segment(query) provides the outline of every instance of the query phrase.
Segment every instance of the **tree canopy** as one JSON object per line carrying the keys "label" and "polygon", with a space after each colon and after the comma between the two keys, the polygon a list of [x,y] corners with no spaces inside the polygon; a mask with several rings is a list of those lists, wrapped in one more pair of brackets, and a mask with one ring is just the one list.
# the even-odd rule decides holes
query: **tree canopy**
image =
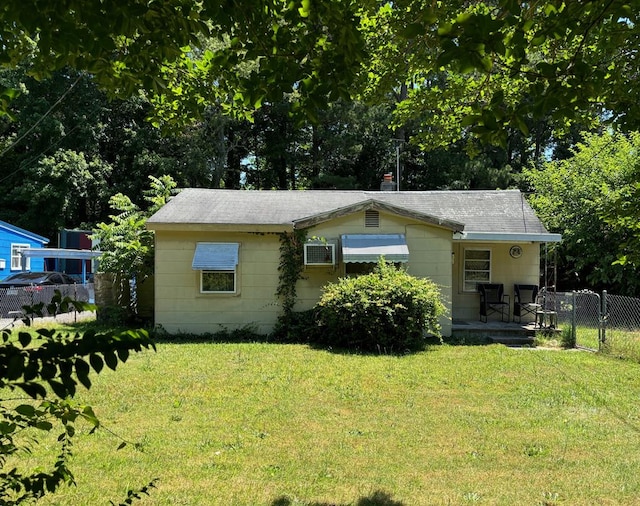
{"label": "tree canopy", "polygon": [[[65,7],[41,5],[33,0],[8,0],[0,5],[0,116],[0,174],[7,190],[0,200],[1,218],[53,238],[59,227],[92,226],[107,219],[109,194],[130,195],[133,206],[142,204],[148,176],[171,175],[179,186],[282,188],[376,188],[382,173],[401,165],[401,189],[491,188],[517,186],[526,190],[520,172],[532,163],[545,172],[561,166],[543,167],[544,158],[574,158],[581,151],[571,151],[584,131],[640,129],[638,53],[640,0],[533,0],[446,1],[404,0],[383,3],[370,0],[236,1],[223,3],[204,0],[65,2]],[[598,220],[628,248],[611,252],[609,260],[630,268],[639,262],[633,253],[634,237],[624,215],[634,220],[632,174],[620,191],[607,193],[611,206],[598,210]],[[144,121],[151,117],[155,125],[178,126],[163,137]],[[541,178],[533,182],[537,192],[546,191]],[[474,137],[500,146],[478,146]],[[542,215],[554,225],[555,214]],[[575,267],[584,273],[588,262]]]}
{"label": "tree canopy", "polygon": [[640,134],[635,133],[628,135],[605,133],[600,135],[590,134],[574,149],[571,157],[564,160],[551,160],[538,169],[533,168],[524,172],[534,191],[529,201],[550,230],[563,234],[563,241],[559,246],[561,271],[569,276],[560,280],[563,285],[576,288],[606,288],[623,294],[640,295],[640,285],[636,271],[640,263],[638,252],[640,237],[638,200],[640,169],[638,154],[640,150]]}
{"label": "tree canopy", "polygon": [[[551,120],[556,128],[565,128],[572,120],[587,124],[603,118],[624,128],[638,127],[638,56],[640,0],[540,0],[532,2],[513,0],[431,2],[416,0],[382,3],[371,0],[304,0],[300,2],[235,0],[231,2],[176,0],[153,2],[142,0],[87,2],[68,0],[63,8],[30,0],[7,0],[0,8],[0,37],[4,49],[0,63],[9,68],[28,60],[31,74],[42,77],[68,65],[91,74],[101,86],[117,96],[129,96],[142,88],[155,103],[159,122],[198,117],[207,105],[218,104],[228,112],[246,111],[281,99],[284,94],[295,94],[297,103],[311,116],[339,97],[360,96],[372,99],[394,93],[397,99],[396,127],[417,119],[422,126],[416,137],[433,146],[434,138],[440,144],[459,138],[461,131],[469,130],[486,140],[505,143],[509,128],[528,132],[538,120]],[[14,94],[5,85],[2,105]]]}
{"label": "tree canopy", "polygon": [[365,93],[374,96],[407,86],[406,96],[399,96],[395,125],[400,126],[413,119],[424,118],[418,138],[425,145],[444,145],[460,137],[461,132],[468,130],[486,140],[504,144],[511,128],[528,133],[540,120],[551,121],[556,129],[566,129],[571,122],[589,124],[604,119],[626,128],[635,128],[638,124],[638,105],[633,98],[638,94],[638,19],[640,2],[619,0],[605,1],[552,0],[528,2],[512,0],[481,2],[429,2],[411,1],[387,3],[368,18],[366,39],[371,57],[365,61],[367,73],[363,80]]}
{"label": "tree canopy", "polygon": [[[362,55],[362,39],[357,29],[356,2],[323,0],[299,2],[235,0],[231,2],[180,0],[149,2],[145,0],[108,0],[97,2],[68,0],[63,7],[58,4],[45,5],[35,0],[9,0],[0,6],[0,39],[4,47],[0,64],[11,67],[28,60],[32,75],[44,77],[66,66],[90,73],[101,86],[115,96],[130,96],[139,89],[145,90],[171,120],[175,112],[186,111],[190,116],[202,112],[203,105],[219,102],[230,108],[254,108],[264,100],[272,100],[295,89],[303,101],[317,102],[328,94],[335,97],[346,94]],[[12,93],[5,89],[5,99]]]}

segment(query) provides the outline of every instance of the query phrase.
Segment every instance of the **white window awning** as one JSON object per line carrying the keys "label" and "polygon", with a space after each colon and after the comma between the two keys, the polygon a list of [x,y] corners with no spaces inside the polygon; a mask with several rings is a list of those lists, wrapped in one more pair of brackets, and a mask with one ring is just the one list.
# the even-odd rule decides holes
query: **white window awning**
{"label": "white window awning", "polygon": [[238,260],[239,243],[197,243],[192,263],[192,270],[229,271],[235,270]]}
{"label": "white window awning", "polygon": [[352,234],[341,236],[343,261],[346,263],[376,263],[382,255],[387,261],[394,262],[408,262],[409,254],[405,236],[402,234]]}

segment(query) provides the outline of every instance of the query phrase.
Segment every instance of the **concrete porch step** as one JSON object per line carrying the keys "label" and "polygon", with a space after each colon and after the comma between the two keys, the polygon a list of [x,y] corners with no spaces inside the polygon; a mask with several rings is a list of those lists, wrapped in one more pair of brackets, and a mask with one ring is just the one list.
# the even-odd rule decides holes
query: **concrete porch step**
{"label": "concrete porch step", "polygon": [[530,347],[535,346],[535,336],[523,336],[519,337],[511,336],[489,336],[488,341],[493,344],[502,344],[506,346],[515,347]]}
{"label": "concrete porch step", "polygon": [[532,346],[535,341],[535,330],[532,323],[525,322],[519,323],[510,322],[492,321],[485,323],[477,321],[461,321],[457,320],[453,322],[452,333],[452,339],[456,342],[475,343],[479,344],[500,343],[510,346]]}

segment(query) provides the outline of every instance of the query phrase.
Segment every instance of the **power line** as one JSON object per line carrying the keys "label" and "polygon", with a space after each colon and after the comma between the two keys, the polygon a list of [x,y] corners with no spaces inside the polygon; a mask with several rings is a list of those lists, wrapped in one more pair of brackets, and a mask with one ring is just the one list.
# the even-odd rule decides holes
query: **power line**
{"label": "power line", "polygon": [[72,90],[78,83],[83,76],[82,72],[65,92],[61,96],[32,126],[10,145],[6,148],[0,153],[0,157],[4,156],[8,151],[12,149],[20,142],[30,133],[52,112],[64,99]]}

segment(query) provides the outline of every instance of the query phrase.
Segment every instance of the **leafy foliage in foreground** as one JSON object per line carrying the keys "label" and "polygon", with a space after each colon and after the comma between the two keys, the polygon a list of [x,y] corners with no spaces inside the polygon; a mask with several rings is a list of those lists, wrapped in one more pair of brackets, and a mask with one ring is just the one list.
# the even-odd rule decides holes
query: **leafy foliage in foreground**
{"label": "leafy foliage in foreground", "polygon": [[321,341],[332,346],[379,352],[396,352],[413,351],[423,349],[426,343],[426,332],[440,337],[439,317],[445,314],[445,307],[441,301],[438,287],[431,280],[414,277],[381,259],[374,271],[370,274],[352,278],[343,278],[336,283],[331,283],[325,287],[324,292],[316,307],[320,326],[318,337]]}
{"label": "leafy foliage in foreground", "polygon": [[[105,367],[114,370],[128,359],[130,352],[155,347],[145,331],[67,333],[45,328],[33,331],[21,330],[16,334],[9,329],[2,330],[0,349],[0,387],[4,394],[0,401],[0,496],[4,505],[14,505],[38,499],[54,491],[63,484],[75,485],[75,478],[68,466],[77,421],[84,420],[97,429],[100,423],[91,406],[78,404],[73,401],[79,383],[89,390],[91,386],[90,372],[100,373]],[[38,444],[38,433],[55,431],[60,431],[57,440],[59,447],[57,459],[48,468],[44,464],[36,471],[21,470],[8,464]],[[87,310],[92,306],[61,298],[59,292],[47,309],[52,315],[71,305],[80,305]],[[29,311],[33,314],[41,313],[43,308],[39,307]],[[24,323],[30,325],[32,320],[26,316]],[[139,492],[145,494],[150,484]],[[16,395],[9,399],[8,393]]]}

